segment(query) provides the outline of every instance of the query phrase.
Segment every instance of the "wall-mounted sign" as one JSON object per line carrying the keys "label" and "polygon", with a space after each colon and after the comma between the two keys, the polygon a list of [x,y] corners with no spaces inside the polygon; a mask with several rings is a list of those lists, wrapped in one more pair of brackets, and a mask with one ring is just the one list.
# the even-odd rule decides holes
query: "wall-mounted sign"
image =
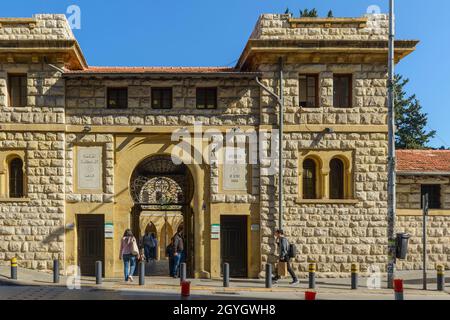
{"label": "wall-mounted sign", "polygon": [[223,179],[223,189],[227,191],[247,191],[247,174],[246,153],[244,148],[236,148],[228,147],[224,149]]}
{"label": "wall-mounted sign", "polygon": [[252,224],[251,227],[251,231],[259,231],[260,229],[260,225],[258,224]]}
{"label": "wall-mounted sign", "polygon": [[112,239],[113,237],[114,230],[113,225],[113,223],[105,223],[105,228],[104,226],[105,234],[105,238],[108,239]]}
{"label": "wall-mounted sign", "polygon": [[98,146],[92,147],[77,147],[77,166],[76,170],[77,174],[77,188],[84,190],[98,190],[102,189],[102,178],[103,174],[102,169],[102,147]]}
{"label": "wall-mounted sign", "polygon": [[220,224],[212,224],[211,227],[211,239],[219,239],[220,237]]}

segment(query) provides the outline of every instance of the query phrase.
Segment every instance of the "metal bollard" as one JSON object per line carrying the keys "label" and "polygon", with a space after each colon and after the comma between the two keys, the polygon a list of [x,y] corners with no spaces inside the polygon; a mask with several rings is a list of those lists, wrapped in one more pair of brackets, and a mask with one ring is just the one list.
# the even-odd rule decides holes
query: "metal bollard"
{"label": "metal bollard", "polygon": [[17,258],[15,257],[11,259],[11,279],[16,280],[17,280]]}
{"label": "metal bollard", "polygon": [[272,288],[272,265],[270,264],[266,264],[266,269],[265,286],[267,288]]}
{"label": "metal bollard", "polygon": [[229,287],[230,281],[229,276],[230,268],[229,263],[224,263],[223,266],[223,287]]}
{"label": "metal bollard", "polygon": [[180,283],[181,283],[187,280],[187,267],[186,263],[181,263],[180,268]]}
{"label": "metal bollard", "polygon": [[404,300],[403,279],[395,279],[394,282],[394,288],[395,296],[395,300]]}
{"label": "metal bollard", "polygon": [[59,283],[60,281],[59,266],[59,262],[56,258],[53,262],[53,283]]}
{"label": "metal bollard", "polygon": [[141,286],[145,285],[145,261],[141,261],[139,264],[139,285]]}
{"label": "metal bollard", "polygon": [[352,264],[351,267],[351,289],[354,290],[358,289],[358,265],[356,264]]}
{"label": "metal bollard", "polygon": [[102,284],[102,261],[96,261],[95,265],[96,283],[97,285]]}
{"label": "metal bollard", "polygon": [[314,263],[310,263],[309,266],[309,289],[315,289],[316,285],[315,277],[316,273],[316,264]]}
{"label": "metal bollard", "polygon": [[445,287],[445,269],[443,265],[438,265],[437,268],[437,290],[440,291],[444,291]]}

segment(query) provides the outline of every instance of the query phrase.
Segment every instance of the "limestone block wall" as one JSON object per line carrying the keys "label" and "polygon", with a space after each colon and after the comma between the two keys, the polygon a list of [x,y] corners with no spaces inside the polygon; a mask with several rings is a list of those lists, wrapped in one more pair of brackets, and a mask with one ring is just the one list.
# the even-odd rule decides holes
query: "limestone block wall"
{"label": "limestone block wall", "polygon": [[[442,264],[448,269],[450,268],[450,216],[428,216],[427,244],[427,268],[431,270],[435,270],[437,265]],[[408,232],[411,236],[409,243],[407,258],[405,261],[399,261],[396,267],[400,270],[418,270],[422,269],[422,249],[423,251],[422,238],[423,234],[422,227],[422,216],[397,216],[396,230],[399,232]]]}
{"label": "limestone block wall", "polygon": [[324,24],[314,23],[309,23],[306,25],[300,24],[293,26],[288,20],[293,17],[289,14],[263,14],[260,17],[250,38],[266,40],[270,39],[285,40],[316,40],[320,39],[327,40],[388,40],[388,15],[384,14],[369,14],[365,16],[368,20],[366,25],[363,27],[358,23],[351,23],[345,24],[337,23],[333,23],[329,26],[324,26]]}
{"label": "limestone block wall", "polygon": [[51,270],[53,259],[64,260],[64,209],[65,201],[64,197],[65,169],[64,162],[65,158],[64,133],[48,132],[41,133],[35,132],[0,132],[0,152],[7,150],[25,150],[24,164],[26,177],[25,192],[26,199],[11,201],[3,199],[0,203],[0,259],[3,263],[15,256],[19,259],[19,266],[29,268],[47,270]]}
{"label": "limestone block wall", "polygon": [[[0,123],[42,124],[60,124],[64,123],[65,89],[64,79],[61,78],[61,73],[46,64],[40,63],[21,64],[21,63],[0,64]],[[8,78],[8,73],[17,74],[27,74],[27,103],[25,107],[13,107],[9,105],[7,84]]]}
{"label": "limestone block wall", "polygon": [[[290,124],[363,125],[385,125],[387,121],[387,103],[386,96],[387,70],[385,65],[362,64],[348,64],[344,65],[332,64],[325,65],[321,64],[286,64],[284,68],[285,84],[284,92],[285,96],[285,123]],[[333,74],[351,74],[353,79],[352,108],[333,108]],[[299,106],[299,74],[317,74],[319,78],[318,94],[319,98],[319,105],[313,108],[303,108]],[[278,107],[273,103],[273,99],[263,91],[261,105],[261,123],[266,124],[277,123]],[[278,87],[278,65],[261,65],[258,70],[264,73],[265,84],[274,88]]]}
{"label": "limestone block wall", "polygon": [[405,176],[397,175],[397,209],[421,209],[421,184],[437,184],[441,185],[441,209],[450,209],[450,178],[447,176]]}
{"label": "limestone block wall", "polygon": [[[259,121],[259,87],[251,80],[235,80],[231,79],[221,80],[146,80],[142,79],[112,80],[90,79],[67,79],[66,118],[68,124],[88,125],[150,125],[173,126],[193,125],[196,121],[206,125],[257,125]],[[214,110],[196,110],[196,87],[214,87],[218,87],[218,108]],[[121,87],[128,87],[128,108],[123,110],[112,110],[106,108],[106,92],[108,86]],[[151,87],[173,87],[173,108],[166,110],[155,110],[151,108]]]}
{"label": "limestone block wall", "polygon": [[[285,209],[284,216],[286,236],[297,246],[298,252],[297,256],[293,261],[293,269],[301,275],[306,276],[309,261],[316,261],[320,276],[338,276],[350,272],[351,263],[359,263],[363,271],[373,264],[384,270],[387,258],[387,135],[376,133],[335,133],[324,136],[317,141],[315,133],[290,133],[284,135],[285,142],[284,201]],[[315,204],[298,202],[301,166],[298,155],[305,150],[354,150],[353,167],[354,187],[353,185],[355,203],[338,202],[328,203],[319,199]],[[276,261],[277,254],[273,236],[278,219],[278,186],[276,177],[268,175],[264,167],[261,171],[261,237],[262,263]]]}
{"label": "limestone block wall", "polygon": [[0,30],[0,40],[57,40],[74,39],[74,36],[70,28],[65,15],[61,14],[37,14],[29,19],[13,19],[0,21],[1,25]]}

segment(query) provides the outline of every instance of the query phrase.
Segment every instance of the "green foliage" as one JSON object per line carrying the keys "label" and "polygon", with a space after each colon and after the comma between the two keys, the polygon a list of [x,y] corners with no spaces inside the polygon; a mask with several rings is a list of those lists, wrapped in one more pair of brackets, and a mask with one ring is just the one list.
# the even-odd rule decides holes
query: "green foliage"
{"label": "green foliage", "polygon": [[286,14],[290,14],[291,13],[289,8],[286,8],[285,13]]}
{"label": "green foliage", "polygon": [[314,8],[311,10],[308,9],[300,10],[300,17],[318,17],[318,13],[316,9]]}
{"label": "green foliage", "polygon": [[334,17],[332,9],[331,11],[330,9],[327,15],[328,18],[333,18]]}
{"label": "green foliage", "polygon": [[428,120],[427,114],[422,112],[422,107],[419,100],[416,97],[416,95],[406,96],[405,87],[408,83],[410,79],[405,79],[400,75],[396,75],[394,83],[395,103],[394,101],[396,117],[395,121],[396,125],[396,147],[400,149],[421,149],[428,148],[428,143],[431,138],[435,137],[437,131],[433,130],[428,132],[426,128]]}

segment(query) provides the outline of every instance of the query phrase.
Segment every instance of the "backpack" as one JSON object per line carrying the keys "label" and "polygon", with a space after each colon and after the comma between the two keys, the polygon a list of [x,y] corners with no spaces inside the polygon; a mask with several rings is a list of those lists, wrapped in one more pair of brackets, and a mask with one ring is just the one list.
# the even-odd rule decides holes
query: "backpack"
{"label": "backpack", "polygon": [[294,244],[290,244],[289,246],[288,255],[291,258],[295,258],[296,254],[297,254],[297,250],[295,245]]}

